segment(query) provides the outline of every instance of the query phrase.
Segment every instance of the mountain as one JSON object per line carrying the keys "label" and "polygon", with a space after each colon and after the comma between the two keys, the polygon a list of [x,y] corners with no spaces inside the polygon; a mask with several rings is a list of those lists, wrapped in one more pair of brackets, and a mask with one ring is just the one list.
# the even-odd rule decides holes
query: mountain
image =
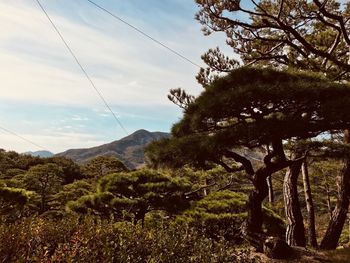
{"label": "mountain", "polygon": [[83,149],[74,149],[68,150],[62,153],[57,154],[56,156],[62,156],[71,159],[76,162],[80,164],[84,163],[93,158],[99,156],[114,156],[123,162],[128,168],[133,169],[140,167],[144,164],[144,149],[146,145],[153,141],[168,137],[170,137],[170,133],[156,132],[151,132],[144,130],[138,130],[132,134],[119,140],[110,143],[95,147],[91,148]]}
{"label": "mountain", "polygon": [[48,158],[54,156],[54,154],[52,152],[48,151],[39,151],[31,152],[33,151],[29,151],[22,154],[24,154],[33,156],[37,157]]}

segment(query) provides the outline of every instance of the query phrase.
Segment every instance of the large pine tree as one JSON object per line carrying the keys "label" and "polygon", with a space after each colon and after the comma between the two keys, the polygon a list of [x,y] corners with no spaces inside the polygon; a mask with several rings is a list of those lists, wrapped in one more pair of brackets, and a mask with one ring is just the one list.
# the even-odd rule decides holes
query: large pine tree
{"label": "large pine tree", "polygon": [[[297,72],[286,72],[269,69],[249,68],[245,67],[233,71],[226,76],[219,78],[206,88],[204,92],[186,107],[182,120],[173,126],[172,133],[173,137],[150,145],[147,150],[147,159],[155,166],[163,165],[176,166],[187,164],[201,167],[205,167],[213,163],[223,166],[227,171],[232,172],[244,170],[247,176],[252,182],[254,189],[249,196],[248,207],[248,218],[243,228],[243,232],[253,245],[261,249],[264,236],[261,230],[262,222],[262,203],[268,193],[267,178],[276,172],[300,162],[304,158],[288,159],[285,154],[283,141],[293,138],[301,139],[314,138],[322,134],[344,129],[350,125],[350,116],[346,113],[350,106],[350,87],[345,84],[338,84],[328,80],[320,75]],[[264,145],[271,145],[271,151],[264,157],[264,166],[254,167],[248,158],[239,154],[235,149],[242,147],[253,149]]]}

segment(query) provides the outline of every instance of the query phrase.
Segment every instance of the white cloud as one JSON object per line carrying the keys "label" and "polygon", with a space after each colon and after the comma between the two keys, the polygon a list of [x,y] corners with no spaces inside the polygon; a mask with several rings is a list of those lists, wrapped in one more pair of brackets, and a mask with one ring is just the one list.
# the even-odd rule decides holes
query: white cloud
{"label": "white cloud", "polygon": [[[106,130],[106,117],[110,117],[110,113],[105,107],[64,46],[44,15],[34,1],[22,0],[12,0],[10,1],[0,1],[0,22],[1,26],[0,43],[0,92],[2,101],[38,105],[62,106],[93,109],[101,117],[101,134],[91,134],[81,122],[89,120],[91,116],[72,115],[59,117],[56,113],[54,120],[47,122],[47,118],[40,123],[27,123],[28,130],[21,119],[11,118],[12,113],[4,109],[0,112],[15,123],[23,123],[15,132],[56,152],[70,148],[94,146],[105,142],[103,134]],[[134,127],[139,127],[132,120],[140,121],[141,116],[121,111],[133,105],[155,108],[170,104],[166,97],[170,88],[182,87],[194,94],[198,94],[201,90],[195,80],[197,68],[152,42],[126,26],[94,9],[84,1],[41,1],[92,78],[115,112],[128,121]],[[176,17],[173,12],[158,24],[163,28],[158,30],[154,25],[135,17],[123,17],[197,63],[201,63],[199,56],[209,48],[225,42],[220,38],[207,38],[202,36],[198,22],[189,24]],[[11,135],[0,134],[0,148],[13,149],[20,151],[26,151],[34,148]],[[150,124],[159,117],[145,113],[144,119],[150,120]],[[164,33],[165,24],[170,22],[169,30]],[[169,125],[175,121],[167,118]],[[65,133],[69,128],[73,133]],[[108,135],[115,131],[107,130]],[[66,14],[67,9],[73,17]]]}
{"label": "white cloud", "polygon": [[80,115],[75,115],[70,119],[73,121],[88,121],[89,119],[90,118],[79,116]]}
{"label": "white cloud", "polygon": [[[53,19],[86,69],[93,78],[97,86],[111,104],[168,104],[166,96],[170,88],[181,86],[197,93],[201,90],[195,82],[194,75],[198,69],[189,64],[131,30],[123,25],[118,25],[117,21],[99,21],[101,28],[107,23],[116,23],[114,30],[100,31],[85,24],[76,23],[61,16],[51,14]],[[17,100],[64,105],[101,105],[101,101],[61,42],[41,11],[27,1],[0,2],[0,23],[2,27],[0,38],[0,76],[2,83],[0,90],[3,99]],[[200,32],[194,33],[191,26],[183,32],[173,32],[178,35],[176,39],[170,39],[170,44],[180,51],[184,52],[199,64],[199,56],[208,48],[199,43],[205,39]]]}

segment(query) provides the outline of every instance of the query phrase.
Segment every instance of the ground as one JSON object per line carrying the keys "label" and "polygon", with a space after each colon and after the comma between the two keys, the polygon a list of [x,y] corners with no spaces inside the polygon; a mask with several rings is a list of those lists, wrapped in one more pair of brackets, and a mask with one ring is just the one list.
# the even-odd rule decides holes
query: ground
{"label": "ground", "polygon": [[265,263],[285,263],[289,262],[308,263],[328,262],[329,263],[350,263],[350,248],[342,248],[330,251],[317,251],[309,249],[301,248],[295,248],[296,252],[295,258],[287,260],[283,260],[271,259],[267,258],[264,254],[258,253],[252,253],[252,257],[256,258],[258,261]]}

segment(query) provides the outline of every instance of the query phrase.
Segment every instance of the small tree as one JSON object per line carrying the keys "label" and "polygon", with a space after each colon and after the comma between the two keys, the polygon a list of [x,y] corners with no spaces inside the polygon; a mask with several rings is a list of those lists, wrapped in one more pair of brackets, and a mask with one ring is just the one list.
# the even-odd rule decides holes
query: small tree
{"label": "small tree", "polygon": [[57,209],[64,209],[66,205],[69,201],[74,201],[78,199],[83,196],[88,195],[94,192],[94,186],[90,183],[85,180],[78,180],[74,182],[73,183],[64,185],[59,192],[55,193],[52,197],[52,202],[51,200],[50,205],[53,205],[57,207]]}
{"label": "small tree", "polygon": [[71,160],[64,157],[60,157],[54,156],[56,157],[52,157],[43,159],[46,163],[50,163],[55,164],[60,167],[61,171],[62,169],[62,174],[63,184],[69,184],[75,181],[75,180],[79,180],[83,178],[79,165],[78,165]]}
{"label": "small tree", "polygon": [[113,215],[115,220],[133,218],[136,222],[140,220],[144,224],[145,215],[149,212],[155,210],[163,210],[172,214],[187,208],[188,204],[185,193],[191,189],[191,185],[184,179],[169,176],[163,173],[150,170],[140,170],[135,172],[125,173],[127,172],[107,175],[100,180],[97,193],[89,196],[85,196],[79,199],[75,202],[71,202],[68,206],[70,209],[81,213],[86,213],[90,211],[106,217]]}
{"label": "small tree", "polygon": [[92,159],[82,166],[83,173],[89,178],[100,178],[108,174],[112,173],[123,172],[128,170],[123,163],[116,158],[112,156],[99,156],[97,157]]}
{"label": "small tree", "polygon": [[58,166],[56,164],[48,163],[49,164],[37,165],[29,169],[24,179],[25,183],[26,189],[34,191],[39,194],[41,199],[40,210],[41,214],[47,210],[47,205],[50,197],[54,194],[61,188],[63,180],[62,178],[63,174],[62,169]]}

